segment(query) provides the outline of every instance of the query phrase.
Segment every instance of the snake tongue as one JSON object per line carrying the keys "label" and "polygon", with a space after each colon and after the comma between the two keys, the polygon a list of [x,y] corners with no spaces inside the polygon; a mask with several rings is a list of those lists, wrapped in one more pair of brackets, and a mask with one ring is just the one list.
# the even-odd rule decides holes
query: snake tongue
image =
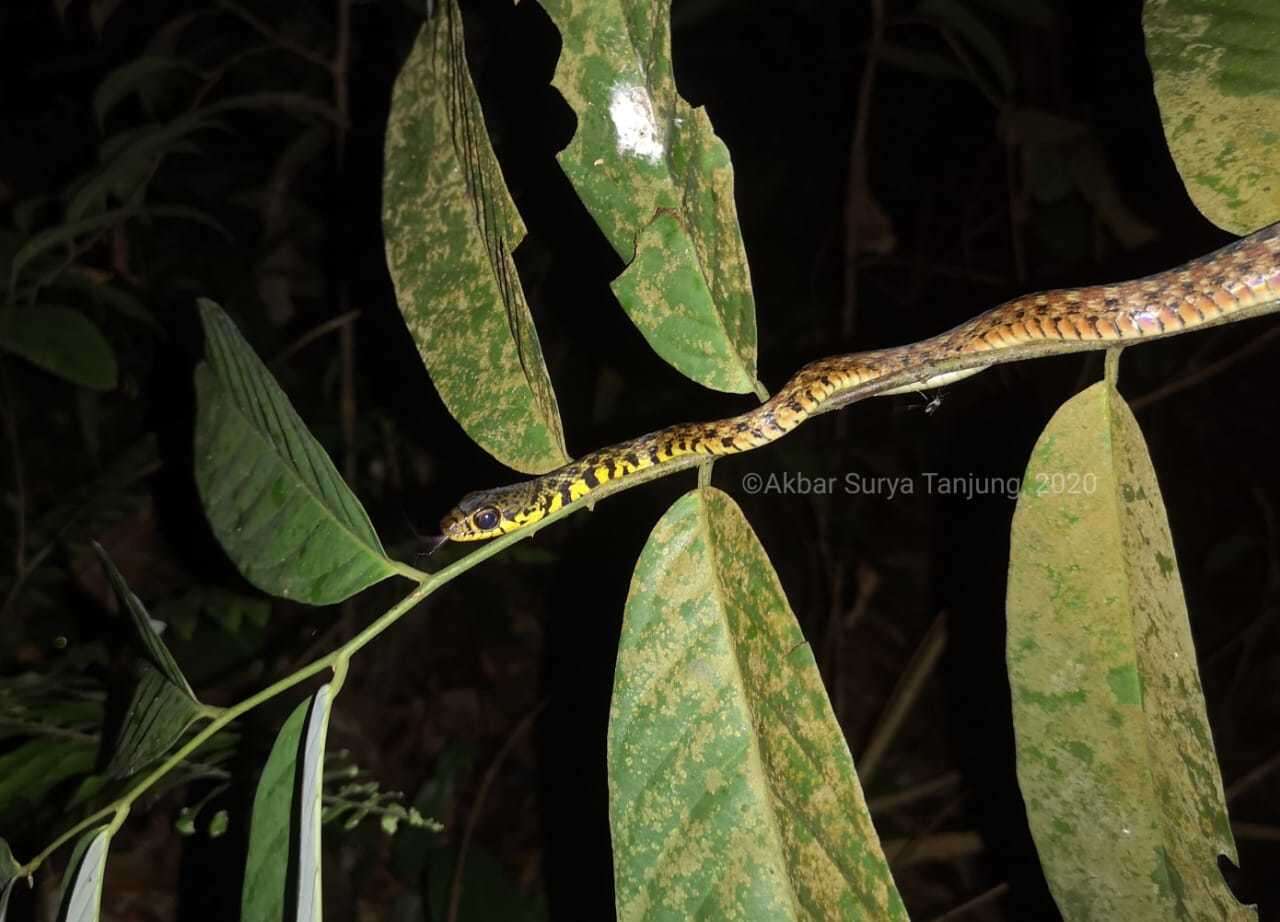
{"label": "snake tongue", "polygon": [[445,535],[434,535],[426,536],[422,539],[425,543],[427,547],[425,553],[428,557],[432,555],[450,539]]}

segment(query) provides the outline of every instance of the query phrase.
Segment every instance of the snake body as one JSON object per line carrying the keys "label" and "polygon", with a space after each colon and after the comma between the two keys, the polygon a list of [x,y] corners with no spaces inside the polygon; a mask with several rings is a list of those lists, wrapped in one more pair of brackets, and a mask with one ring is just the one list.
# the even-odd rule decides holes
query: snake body
{"label": "snake body", "polygon": [[712,422],[678,424],[589,454],[544,475],[512,485],[470,493],[441,521],[443,537],[459,542],[485,539],[526,527],[569,505],[589,499],[602,485],[625,478],[647,478],[712,457],[750,451],[779,439],[811,417],[870,396],[939,386],[999,363],[1057,353],[1091,350],[1169,336],[1280,309],[1280,222],[1179,267],[1139,279],[1108,285],[1054,290],[1025,295],[1006,302],[939,335],[909,345],[820,359],[800,369],[770,400],[740,415]]}

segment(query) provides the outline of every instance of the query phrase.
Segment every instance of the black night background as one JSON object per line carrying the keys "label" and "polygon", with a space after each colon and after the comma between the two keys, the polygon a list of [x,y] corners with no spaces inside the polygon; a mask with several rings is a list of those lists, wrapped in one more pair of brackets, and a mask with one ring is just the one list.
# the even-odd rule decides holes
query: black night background
{"label": "black night background", "polygon": [[[103,331],[119,363],[118,386],[101,392],[78,387],[1,352],[0,678],[32,675],[74,688],[116,688],[127,631],[89,541],[101,542],[156,618],[182,625],[165,636],[203,701],[228,705],[345,641],[399,597],[393,580],[330,609],[266,599],[240,577],[210,532],[192,481],[193,369],[203,350],[195,298],[209,296],[227,309],[364,504],[390,553],[411,561],[463,493],[519,479],[469,440],[438,398],[396,307],[381,227],[382,154],[392,84],[426,10],[419,1],[17,0],[0,6],[0,252],[7,263],[30,234],[62,223],[64,200],[128,133],[174,122],[216,100],[257,93],[262,105],[231,110],[142,162],[149,202],[185,207],[201,218],[136,220],[77,236],[67,264],[147,311],[75,300]],[[1015,82],[1005,95],[985,58],[969,60],[983,84],[921,64],[953,59],[945,37],[911,0],[676,0],[672,13],[675,74],[683,97],[705,107],[730,152],[757,310],[760,379],[772,390],[815,357],[918,341],[1025,291],[1123,280],[1167,268],[1231,241],[1191,204],[1166,145],[1143,43],[1141,2],[961,2],[996,35]],[[865,788],[898,887],[914,920],[1057,920],[1035,853],[1016,779],[1003,640],[1011,500],[1005,495],[748,495],[744,475],[1020,477],[1034,441],[1058,405],[1102,374],[1102,352],[1006,365],[929,396],[891,396],[820,417],[771,447],[717,462],[712,480],[739,502],[769,554],[813,650],[855,761],[861,759],[899,682],[924,644],[941,652]],[[696,482],[690,471],[624,493],[556,525],[451,583],[354,659],[330,726],[329,747],[440,819],[446,831],[385,836],[374,821],[325,833],[325,911],[331,919],[444,919],[460,848],[466,848],[459,920],[614,918],[604,747],[619,630],[633,564],[660,513]],[[1273,435],[1278,320],[1267,317],[1126,350],[1119,383],[1146,434],[1170,520],[1242,867],[1219,862],[1234,892],[1266,918],[1280,918],[1280,460]],[[755,399],[705,391],[655,356],[608,287],[623,268],[554,160],[575,132],[575,116],[551,85],[560,36],[536,1],[462,0],[470,64],[499,161],[531,236],[516,253],[573,455],[681,421],[736,415]],[[236,919],[255,774],[298,691],[247,717],[225,787],[204,781],[141,803],[115,841],[104,887],[104,919]],[[32,799],[0,797],[0,830],[21,862],[49,843],[77,774]],[[157,54],[188,64],[96,115],[107,75]],[[179,836],[173,817],[217,787],[205,811],[228,810],[227,834]],[[14,894],[10,919],[43,918],[56,889],[47,870]],[[213,616],[192,597],[193,586],[238,594],[243,617]],[[866,62],[877,33],[885,53],[866,87]],[[461,553],[450,547],[416,565],[431,569]],[[0,732],[0,759],[22,741]]]}

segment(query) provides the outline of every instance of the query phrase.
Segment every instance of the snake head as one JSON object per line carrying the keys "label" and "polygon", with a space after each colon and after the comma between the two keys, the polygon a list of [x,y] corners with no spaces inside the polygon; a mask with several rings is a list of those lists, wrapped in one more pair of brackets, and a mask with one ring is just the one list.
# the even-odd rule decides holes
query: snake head
{"label": "snake head", "polygon": [[512,487],[473,492],[465,496],[441,521],[441,530],[444,537],[454,541],[472,541],[488,539],[513,531],[524,523],[515,517],[523,510],[527,501],[523,495],[526,484],[517,484]]}

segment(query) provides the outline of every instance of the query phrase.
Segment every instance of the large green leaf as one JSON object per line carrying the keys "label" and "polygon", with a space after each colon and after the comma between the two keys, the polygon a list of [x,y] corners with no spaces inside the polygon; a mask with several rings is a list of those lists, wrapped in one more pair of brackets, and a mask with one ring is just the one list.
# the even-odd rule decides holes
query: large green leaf
{"label": "large green leaf", "polygon": [[[281,922],[285,919],[318,921],[321,917],[320,858],[321,801],[325,739],[330,712],[331,688],[326,684],[297,706],[279,732],[258,783],[254,801],[242,898],[241,922]],[[296,868],[296,892],[288,892],[290,863]],[[295,791],[300,795],[295,810]]]}
{"label": "large green leaf", "polygon": [[618,658],[608,740],[608,774],[618,916],[620,920],[678,919],[906,919],[906,915],[870,819],[844,737],[832,711],[812,655],[765,552],[733,500],[717,490],[699,488],[675,502],[653,530],[633,573]]}
{"label": "large green leaf", "polygon": [[206,336],[207,359],[196,371],[197,415],[195,438],[195,477],[207,517],[220,543],[247,579],[265,592],[316,605],[339,602],[394,573],[366,512],[264,366],[220,307],[205,299],[199,306]]}
{"label": "large green leaf", "polygon": [[79,839],[68,864],[59,901],[57,922],[95,922],[99,919],[102,888],[110,839],[110,827],[104,826],[87,833]]}
{"label": "large green leaf", "polygon": [[553,82],[578,116],[578,130],[558,161],[614,249],[629,266],[612,286],[622,305],[656,352],[684,374],[710,388],[742,394],[756,387],[756,319],[748,265],[736,213],[730,157],[703,108],[693,108],[677,94],[671,62],[669,0],[540,0],[562,34],[563,46]]}
{"label": "large green leaf", "polygon": [[1236,858],[1168,524],[1149,456],[1131,411],[1105,381],[1076,396],[1058,411],[1035,446],[1014,517],[1008,589],[1008,655],[1018,756],[1018,777],[1041,861],[1059,907],[1067,920],[1247,920],[1256,916],[1237,903],[1222,879],[1216,857]]}
{"label": "large green leaf", "polygon": [[1206,217],[1225,229],[1243,235],[1280,219],[1280,88],[1280,6],[1272,0],[1146,0],[1144,18],[1147,54],[1153,73],[1155,90],[1169,147],[1192,200]]}
{"label": "large green leaf", "polygon": [[0,308],[0,348],[18,355],[45,370],[80,386],[105,392],[115,388],[118,374],[115,351],[95,324],[77,310],[54,306]]}
{"label": "large green leaf", "polygon": [[447,0],[423,28],[395,84],[387,131],[383,199],[387,257],[402,314],[444,403],[472,439],[504,464],[526,473],[544,473],[568,461],[558,408],[527,302],[511,255],[527,232],[507,189],[486,132],[484,119],[466,63],[461,19],[453,0]]}

